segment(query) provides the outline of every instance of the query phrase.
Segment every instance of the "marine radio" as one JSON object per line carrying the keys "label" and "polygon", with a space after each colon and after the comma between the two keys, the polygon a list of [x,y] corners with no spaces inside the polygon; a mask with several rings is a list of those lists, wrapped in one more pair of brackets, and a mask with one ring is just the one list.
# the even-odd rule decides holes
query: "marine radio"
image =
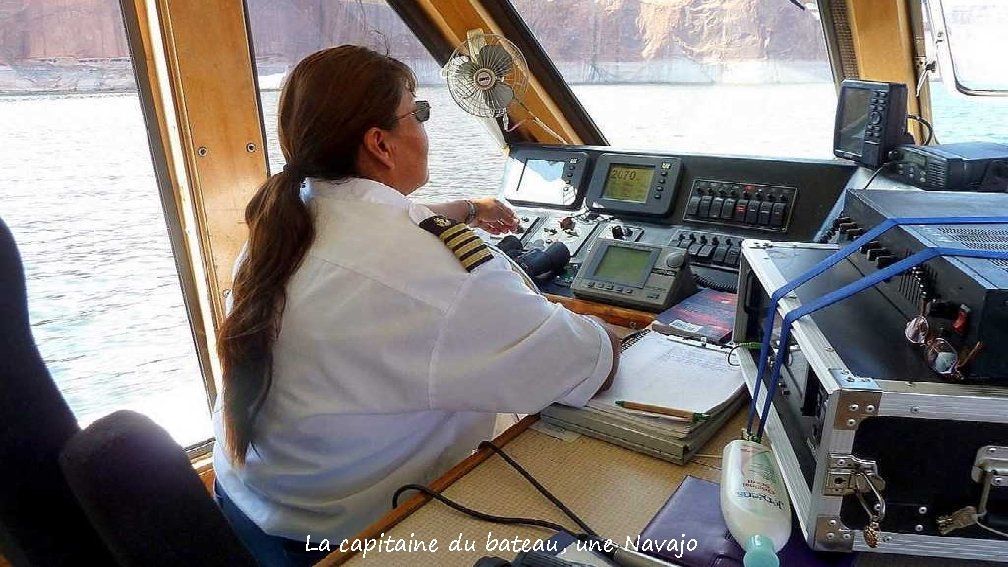
{"label": "marine radio", "polygon": [[571,290],[576,297],[592,299],[607,303],[658,312],[663,310],[696,291],[693,275],[689,267],[689,256],[686,250],[672,246],[659,246],[637,242],[600,238],[595,242],[577,273],[571,285]]}
{"label": "marine radio", "polygon": [[965,143],[928,146],[902,145],[894,149],[890,157],[897,164],[888,168],[887,175],[896,177],[905,182],[926,190],[1000,192],[1008,192],[1008,146],[989,142],[971,142]]}

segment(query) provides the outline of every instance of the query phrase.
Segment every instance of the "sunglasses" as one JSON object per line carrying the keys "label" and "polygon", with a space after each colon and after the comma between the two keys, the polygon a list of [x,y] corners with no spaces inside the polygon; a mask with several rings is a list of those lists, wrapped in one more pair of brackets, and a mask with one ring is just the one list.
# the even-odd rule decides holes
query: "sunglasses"
{"label": "sunglasses", "polygon": [[960,381],[964,378],[960,370],[968,364],[981,347],[980,343],[974,346],[965,357],[960,357],[959,352],[945,339],[932,334],[927,318],[922,313],[908,322],[905,328],[905,337],[912,344],[925,346],[924,358],[927,365],[937,374]]}
{"label": "sunglasses", "polygon": [[429,102],[424,100],[415,100],[416,107],[414,110],[396,118],[397,121],[410,115],[414,115],[419,122],[426,122],[430,117],[430,110],[431,108]]}

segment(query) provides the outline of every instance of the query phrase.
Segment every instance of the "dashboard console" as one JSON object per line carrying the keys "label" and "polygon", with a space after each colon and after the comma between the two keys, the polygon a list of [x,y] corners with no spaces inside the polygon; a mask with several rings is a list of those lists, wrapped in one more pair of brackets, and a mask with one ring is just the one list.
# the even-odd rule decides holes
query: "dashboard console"
{"label": "dashboard console", "polygon": [[[587,296],[597,301],[659,311],[676,292],[671,288],[658,300],[641,291],[613,293],[618,285],[615,281],[587,287],[592,269],[599,269],[589,261],[605,257],[596,248],[633,250],[636,243],[664,257],[674,250],[684,252],[693,275],[701,285],[730,290],[736,285],[742,239],[753,238],[783,241],[811,241],[857,168],[851,164],[834,160],[793,160],[746,157],[616,151],[609,147],[526,145],[513,145],[506,165],[500,195],[518,210],[522,223],[521,245],[544,249],[554,242],[564,242],[572,254],[566,272],[540,286],[550,294]],[[637,292],[646,305],[635,302]]]}

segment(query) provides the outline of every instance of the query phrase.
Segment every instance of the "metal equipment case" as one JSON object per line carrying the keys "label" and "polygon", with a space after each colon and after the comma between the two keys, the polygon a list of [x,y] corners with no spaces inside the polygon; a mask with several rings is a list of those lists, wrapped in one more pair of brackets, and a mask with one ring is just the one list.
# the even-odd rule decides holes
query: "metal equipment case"
{"label": "metal equipment case", "polygon": [[[943,534],[939,524],[947,528],[970,515],[962,509],[986,503],[985,526],[1008,532],[1008,390],[1005,386],[944,383],[925,365],[922,347],[910,344],[902,333],[908,319],[875,288],[871,288],[795,322],[788,358],[767,423],[765,437],[773,447],[806,541],[816,550],[856,551],[1008,561],[1008,540],[975,524]],[[769,294],[834,252],[837,246],[745,240],[743,247],[734,342],[760,341]],[[776,319],[806,302],[863,277],[847,259],[783,298]],[[739,359],[750,392],[754,391],[758,351],[739,350]],[[877,548],[867,546],[865,535],[870,513],[882,512]],[[768,380],[765,376],[758,407],[762,407]],[[987,345],[994,349],[1008,349],[1008,345]]]}

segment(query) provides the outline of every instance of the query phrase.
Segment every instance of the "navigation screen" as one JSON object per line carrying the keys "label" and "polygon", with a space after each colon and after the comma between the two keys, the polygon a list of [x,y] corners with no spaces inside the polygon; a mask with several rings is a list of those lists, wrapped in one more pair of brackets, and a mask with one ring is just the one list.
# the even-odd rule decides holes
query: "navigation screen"
{"label": "navigation screen", "polygon": [[625,247],[617,245],[609,245],[598,265],[593,276],[594,278],[603,279],[617,283],[640,286],[645,279],[646,273],[650,272],[651,267],[650,263],[651,251]]}
{"label": "navigation screen", "polygon": [[563,177],[566,160],[529,159],[525,163],[521,178],[513,196],[523,201],[556,205],[570,205],[575,201],[576,191]]}
{"label": "navigation screen", "polygon": [[840,136],[838,143],[840,150],[859,156],[862,154],[865,127],[868,123],[870,90],[855,88],[846,88],[844,92],[843,111]]}
{"label": "navigation screen", "polygon": [[611,165],[602,195],[606,199],[642,203],[646,203],[654,172],[654,166]]}

